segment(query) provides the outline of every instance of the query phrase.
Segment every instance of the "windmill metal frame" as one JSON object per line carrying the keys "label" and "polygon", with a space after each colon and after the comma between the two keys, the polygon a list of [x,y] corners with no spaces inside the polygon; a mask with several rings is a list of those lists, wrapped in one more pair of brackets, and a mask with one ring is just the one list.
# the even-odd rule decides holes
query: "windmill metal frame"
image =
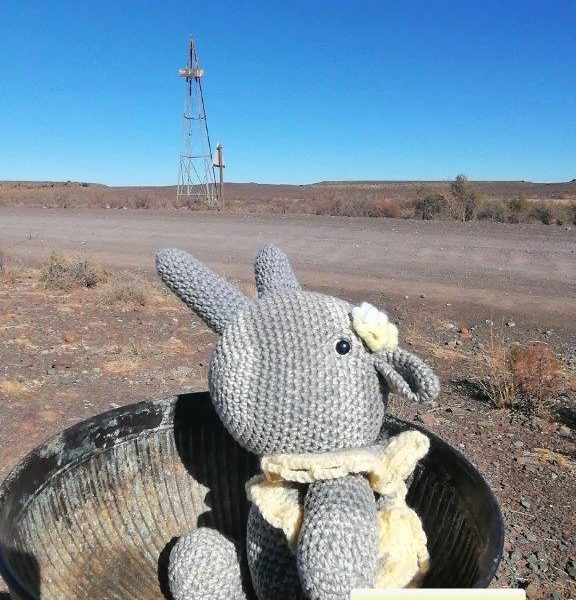
{"label": "windmill metal frame", "polygon": [[182,127],[177,194],[178,206],[189,206],[198,202],[207,204],[208,208],[215,209],[219,207],[219,201],[210,140],[203,95],[201,80],[204,75],[204,70],[200,67],[194,38],[190,36],[188,46],[188,54],[186,67],[179,70],[179,76],[185,78],[185,100]]}

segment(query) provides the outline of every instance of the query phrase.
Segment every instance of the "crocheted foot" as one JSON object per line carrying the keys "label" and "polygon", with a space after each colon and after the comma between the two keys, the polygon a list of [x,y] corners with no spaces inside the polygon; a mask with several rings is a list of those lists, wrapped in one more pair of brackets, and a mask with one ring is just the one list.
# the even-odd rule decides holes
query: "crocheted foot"
{"label": "crocheted foot", "polygon": [[174,546],[170,554],[168,575],[170,592],[175,600],[246,600],[246,595],[243,588],[240,566],[236,550],[234,544],[217,531],[207,528],[200,528],[181,537]]}

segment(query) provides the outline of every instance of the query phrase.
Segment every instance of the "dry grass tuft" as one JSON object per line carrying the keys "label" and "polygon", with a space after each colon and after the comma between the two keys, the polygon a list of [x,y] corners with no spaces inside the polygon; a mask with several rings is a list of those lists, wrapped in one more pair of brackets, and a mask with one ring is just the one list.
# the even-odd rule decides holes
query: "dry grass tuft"
{"label": "dry grass tuft", "polygon": [[0,249],[0,283],[8,284],[9,283],[14,283],[16,280],[16,272],[14,269],[13,264],[8,254],[4,250]]}
{"label": "dry grass tuft", "polygon": [[484,394],[496,408],[514,408],[530,417],[542,415],[555,404],[561,381],[560,361],[544,343],[536,342],[525,344],[516,344],[506,349],[501,339],[497,339],[491,334],[491,343],[484,357],[484,378],[479,382],[479,386]]}
{"label": "dry grass tuft", "polygon": [[46,288],[67,291],[77,287],[93,288],[98,284],[107,281],[107,275],[103,268],[97,263],[91,259],[86,257],[79,257],[71,261],[54,250],[42,266],[41,273],[41,280],[44,284]]}
{"label": "dry grass tuft", "polygon": [[0,250],[0,273],[3,273],[8,267],[8,258],[5,252],[1,249]]}
{"label": "dry grass tuft", "polygon": [[132,273],[123,271],[115,274],[110,278],[108,288],[103,292],[102,299],[102,303],[110,305],[121,303],[126,304],[137,304],[143,306],[149,304],[153,295],[153,290],[150,283]]}
{"label": "dry grass tuft", "polygon": [[576,470],[576,462],[565,454],[546,448],[535,447],[531,454],[540,460],[547,462],[560,468],[569,471]]}
{"label": "dry grass tuft", "polygon": [[512,374],[509,369],[506,354],[506,350],[501,339],[496,339],[492,331],[491,332],[490,345],[483,358],[484,362],[484,377],[479,383],[479,387],[495,408],[510,408],[514,406],[516,401],[516,391]]}
{"label": "dry grass tuft", "polygon": [[366,198],[344,197],[335,196],[335,197],[316,200],[312,203],[312,212],[317,215],[325,215],[355,217],[390,218],[400,218],[404,216],[404,211],[399,200],[391,198]]}
{"label": "dry grass tuft", "polygon": [[16,380],[10,379],[0,379],[0,393],[8,397],[15,396],[27,392],[27,388],[23,384]]}
{"label": "dry grass tuft", "polygon": [[131,372],[138,369],[140,365],[136,360],[129,358],[121,358],[116,360],[110,361],[105,364],[103,368],[107,372],[115,374],[123,374]]}

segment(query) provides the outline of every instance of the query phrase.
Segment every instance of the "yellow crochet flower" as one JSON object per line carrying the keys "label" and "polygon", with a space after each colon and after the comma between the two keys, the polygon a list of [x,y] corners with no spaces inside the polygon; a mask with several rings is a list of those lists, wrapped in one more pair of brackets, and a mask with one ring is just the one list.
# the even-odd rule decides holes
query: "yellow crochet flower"
{"label": "yellow crochet flower", "polygon": [[352,308],[352,324],[355,331],[372,351],[377,351],[383,348],[391,349],[397,347],[398,343],[398,329],[394,324],[390,323],[386,314],[367,302],[363,302],[360,306]]}

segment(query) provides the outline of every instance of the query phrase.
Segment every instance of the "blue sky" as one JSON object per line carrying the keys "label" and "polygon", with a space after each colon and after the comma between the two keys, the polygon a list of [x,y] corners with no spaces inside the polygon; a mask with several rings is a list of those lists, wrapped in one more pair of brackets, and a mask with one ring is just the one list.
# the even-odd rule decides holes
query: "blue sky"
{"label": "blue sky", "polygon": [[160,1],[144,0],[6,0],[0,4],[0,178],[92,181],[113,184],[172,184],[176,181],[184,87],[176,72],[185,61],[188,33],[194,34],[206,75],[203,82],[211,141],[224,143],[228,180],[299,183],[336,179],[448,179],[463,171],[472,179],[522,179],[536,181],[561,181],[576,178],[576,2],[572,0],[315,0]]}

